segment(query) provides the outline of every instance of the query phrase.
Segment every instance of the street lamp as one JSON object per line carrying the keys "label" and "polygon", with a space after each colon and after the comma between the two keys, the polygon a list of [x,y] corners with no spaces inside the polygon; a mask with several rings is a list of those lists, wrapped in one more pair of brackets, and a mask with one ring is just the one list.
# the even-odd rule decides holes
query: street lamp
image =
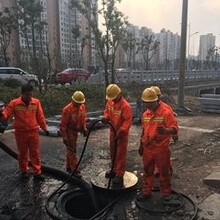
{"label": "street lamp", "polygon": [[195,35],[199,33],[198,31],[196,32],[195,32],[192,34],[189,33],[188,40],[188,58],[189,58],[190,44],[190,38]]}
{"label": "street lamp", "polygon": [[190,34],[190,30],[189,29],[188,42],[188,49],[187,62],[188,65],[186,66],[189,68],[187,68],[189,71],[190,58],[189,59],[190,45],[190,38],[195,35],[199,33],[198,31],[193,33],[194,34]]}

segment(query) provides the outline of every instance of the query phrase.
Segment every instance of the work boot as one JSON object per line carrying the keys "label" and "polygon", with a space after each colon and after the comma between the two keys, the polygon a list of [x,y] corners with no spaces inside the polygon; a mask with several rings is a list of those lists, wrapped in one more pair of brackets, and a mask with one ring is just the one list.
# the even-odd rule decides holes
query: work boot
{"label": "work boot", "polygon": [[71,168],[66,168],[66,172],[68,173],[71,173]]}
{"label": "work boot", "polygon": [[123,177],[117,176],[115,176],[112,180],[112,184],[117,185],[122,185],[123,187]]}
{"label": "work boot", "polygon": [[43,176],[40,174],[36,175],[34,175],[33,180],[36,181],[44,181],[45,180],[44,176]]}
{"label": "work boot", "polygon": [[22,177],[20,178],[24,180],[29,178],[29,174],[28,176],[27,172],[21,172],[20,177]]}
{"label": "work boot", "polygon": [[76,171],[73,173],[73,177],[74,176],[77,178],[82,178],[81,172],[80,171]]}
{"label": "work boot", "polygon": [[142,202],[146,201],[147,199],[151,198],[151,195],[150,194],[148,195],[149,194],[139,193],[137,197],[137,201]]}
{"label": "work boot", "polygon": [[163,194],[162,199],[163,204],[169,204],[172,200],[172,196],[170,195],[164,195]]}
{"label": "work boot", "polygon": [[106,171],[105,176],[105,178],[113,178],[117,175],[113,172],[112,173],[110,169],[109,171]]}

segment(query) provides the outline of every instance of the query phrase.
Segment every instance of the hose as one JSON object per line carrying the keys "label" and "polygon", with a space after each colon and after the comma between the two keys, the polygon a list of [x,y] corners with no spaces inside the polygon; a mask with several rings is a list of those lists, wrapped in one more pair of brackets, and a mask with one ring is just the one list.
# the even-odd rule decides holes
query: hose
{"label": "hose", "polygon": [[[69,177],[69,174],[68,174],[64,171],[54,168],[44,165],[42,165],[42,171],[51,175],[52,175],[61,180],[63,180]],[[17,153],[12,150],[0,140],[0,148],[10,155],[12,157],[17,160],[18,158],[18,157]],[[73,176],[71,180],[69,181],[74,184],[75,184],[80,187],[85,188],[85,189],[88,188],[89,184],[83,180],[75,177]],[[31,162],[29,160],[28,165],[31,166],[32,166]]]}
{"label": "hose", "polygon": [[[50,199],[54,197],[60,189],[62,189],[67,183],[71,183],[76,185],[88,192],[90,196],[94,206],[95,211],[98,212],[99,208],[96,197],[93,190],[90,185],[85,181],[81,179],[74,177],[74,174],[78,168],[83,158],[86,149],[90,134],[95,125],[101,121],[103,121],[101,119],[97,120],[90,126],[86,140],[84,144],[83,149],[78,162],[74,170],[71,174],[67,174],[66,172],[50,167],[43,165],[42,166],[42,171],[51,174],[55,176],[59,179],[65,180],[65,182],[49,196],[46,202],[46,209],[49,215],[53,217],[55,216],[50,212],[49,206],[48,202],[49,203]],[[2,142],[0,140],[0,148],[3,150],[15,159],[18,160],[18,155],[6,145]],[[115,158],[116,156],[117,148],[116,146],[113,158],[113,162],[111,168],[111,172],[113,171]],[[113,130],[116,136],[116,131],[113,125],[109,121],[107,122]],[[109,189],[111,181],[111,178],[109,178],[109,181],[107,189]],[[32,166],[31,162],[29,161],[27,165]]]}
{"label": "hose", "polygon": [[[189,197],[182,193],[177,193],[179,194],[187,200],[190,201],[191,205],[192,204],[194,208],[194,214],[191,219],[191,220],[195,220],[198,212],[198,208],[195,203],[194,203],[192,199],[189,198]],[[178,192],[172,191],[176,193]]]}
{"label": "hose", "polygon": [[[140,208],[139,209],[146,211],[148,213],[153,215],[158,214],[162,215],[165,214],[169,213],[173,213],[181,209],[184,205],[184,199],[188,200],[193,206],[193,209],[194,213],[191,219],[191,220],[195,220],[196,217],[198,212],[198,208],[194,202],[187,196],[185,194],[176,192],[177,191],[172,190],[172,193],[174,193],[180,197],[181,199],[180,203],[181,202],[180,206],[177,207],[177,208],[167,211],[168,210],[163,211],[163,210],[158,211],[158,210],[156,211],[141,207],[138,205],[136,205]],[[158,187],[154,187],[153,191],[159,191],[159,188]]]}
{"label": "hose", "polygon": [[[46,209],[49,215],[54,218],[60,220],[62,219],[57,217],[50,211],[49,207],[49,203],[48,205],[50,199],[55,196],[56,193],[68,183],[68,182],[78,186],[84,190],[87,191],[90,196],[94,206],[94,208],[97,213],[96,215],[91,218],[91,220],[97,218],[110,208],[121,198],[120,196],[114,200],[108,205],[103,209],[100,212],[96,197],[93,190],[90,185],[85,181],[81,179],[74,177],[74,173],[78,168],[83,158],[89,137],[92,130],[96,123],[100,122],[102,120],[96,120],[91,126],[88,133],[82,152],[79,160],[74,171],[71,174],[71,175],[61,170],[53,168],[48,166],[42,165],[42,171],[49,174],[54,176],[57,178],[65,181],[61,186],[50,195],[46,202]],[[18,155],[0,140],[0,148],[10,155],[12,157],[17,160],[18,159]],[[198,209],[194,202],[188,197],[186,195],[172,191],[173,192],[179,195],[187,200],[193,205],[194,209],[194,214],[191,219],[191,220],[195,220],[195,219],[197,215]],[[115,144],[115,149],[114,154],[112,160],[111,173],[113,170],[116,156],[117,152],[117,139],[115,139],[116,143]],[[112,124],[109,121],[108,123],[111,127],[116,135],[116,131]],[[107,189],[109,189],[111,181],[111,177],[110,176]],[[28,166],[32,165],[30,161],[29,162]],[[162,213],[167,213],[167,210]],[[172,212],[177,211],[176,209]]]}
{"label": "hose", "polygon": [[[93,122],[89,129],[88,134],[85,141],[82,152],[81,153],[80,157],[77,164],[75,168],[63,184],[50,195],[46,202],[46,209],[50,216],[53,217],[54,217],[53,212],[52,214],[49,208],[49,200],[55,196],[58,192],[61,189],[67,184],[74,175],[74,174],[78,168],[83,158],[87,145],[91,132],[96,124],[102,121],[101,119]],[[95,210],[97,213],[99,209],[97,201],[93,190],[90,191],[90,195],[94,205]],[[111,122],[108,122],[108,123],[111,127],[116,135],[116,131]],[[111,172],[112,172],[114,165],[113,163],[112,165]],[[111,180],[110,178],[109,182],[108,187],[109,188]],[[114,156],[114,158],[116,154],[115,152]],[[91,190],[91,187],[90,188]]]}
{"label": "hose", "polygon": [[[103,121],[100,119],[95,121],[94,121],[90,127],[88,133],[87,137],[86,138],[82,152],[79,160],[73,172],[71,173],[75,174],[74,173],[78,168],[83,158],[85,152],[86,146],[87,148],[87,143],[89,139],[90,134],[93,129],[93,127],[98,123]],[[113,130],[115,135],[116,135],[116,131],[114,127],[110,121],[107,122]],[[113,158],[113,162],[112,164],[111,171],[113,170],[115,158],[116,156],[116,150],[115,150]]]}
{"label": "hose", "polygon": [[100,211],[90,218],[89,220],[94,220],[97,219],[95,220],[102,218],[103,220],[103,213],[104,215],[107,211],[108,212],[109,209],[117,202],[123,197],[123,196],[124,195],[120,196],[115,199],[109,204]]}

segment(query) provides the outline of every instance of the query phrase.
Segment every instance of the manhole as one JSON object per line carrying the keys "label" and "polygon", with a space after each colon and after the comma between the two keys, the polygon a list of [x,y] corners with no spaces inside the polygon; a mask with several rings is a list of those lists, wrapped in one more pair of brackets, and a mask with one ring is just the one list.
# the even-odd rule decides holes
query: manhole
{"label": "manhole", "polygon": [[[106,171],[102,171],[98,176],[94,176],[91,181],[91,182],[93,186],[103,190],[109,190],[114,191],[123,190],[129,190],[134,188],[138,182],[138,179],[136,175],[130,172],[126,171],[125,172],[123,179],[123,186],[116,186],[110,183],[110,186],[109,183],[109,179],[105,177],[105,175]],[[109,188],[108,186],[109,184]]]}
{"label": "manhole", "polygon": [[93,204],[91,199],[89,195],[81,189],[77,188],[76,189],[70,190],[65,192],[61,194],[57,201],[56,207],[58,212],[59,212],[63,219],[76,220],[90,219],[95,213],[94,205]]}
{"label": "manhole", "polygon": [[176,211],[182,208],[184,203],[183,198],[181,195],[175,192],[172,192],[170,196],[170,200],[168,201],[164,201],[162,198],[160,193],[158,189],[156,189],[155,191],[154,189],[152,196],[148,198],[144,201],[140,202],[136,199],[136,203],[137,207],[149,213],[154,213],[158,214],[165,213],[171,213]]}

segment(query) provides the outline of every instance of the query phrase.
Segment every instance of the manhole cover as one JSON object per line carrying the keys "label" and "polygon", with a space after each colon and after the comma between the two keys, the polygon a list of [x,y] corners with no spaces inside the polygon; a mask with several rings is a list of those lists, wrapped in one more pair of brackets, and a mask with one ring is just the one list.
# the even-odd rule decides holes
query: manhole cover
{"label": "manhole cover", "polygon": [[[104,171],[99,174],[99,175],[92,178],[91,183],[96,187],[105,190],[125,190],[133,188],[137,183],[138,181],[138,179],[136,175],[130,172],[126,171],[125,172],[123,179],[123,185],[115,185],[110,182],[110,186],[109,183],[109,179],[105,177],[105,175],[106,171]],[[108,187],[109,184],[109,189]]]}

